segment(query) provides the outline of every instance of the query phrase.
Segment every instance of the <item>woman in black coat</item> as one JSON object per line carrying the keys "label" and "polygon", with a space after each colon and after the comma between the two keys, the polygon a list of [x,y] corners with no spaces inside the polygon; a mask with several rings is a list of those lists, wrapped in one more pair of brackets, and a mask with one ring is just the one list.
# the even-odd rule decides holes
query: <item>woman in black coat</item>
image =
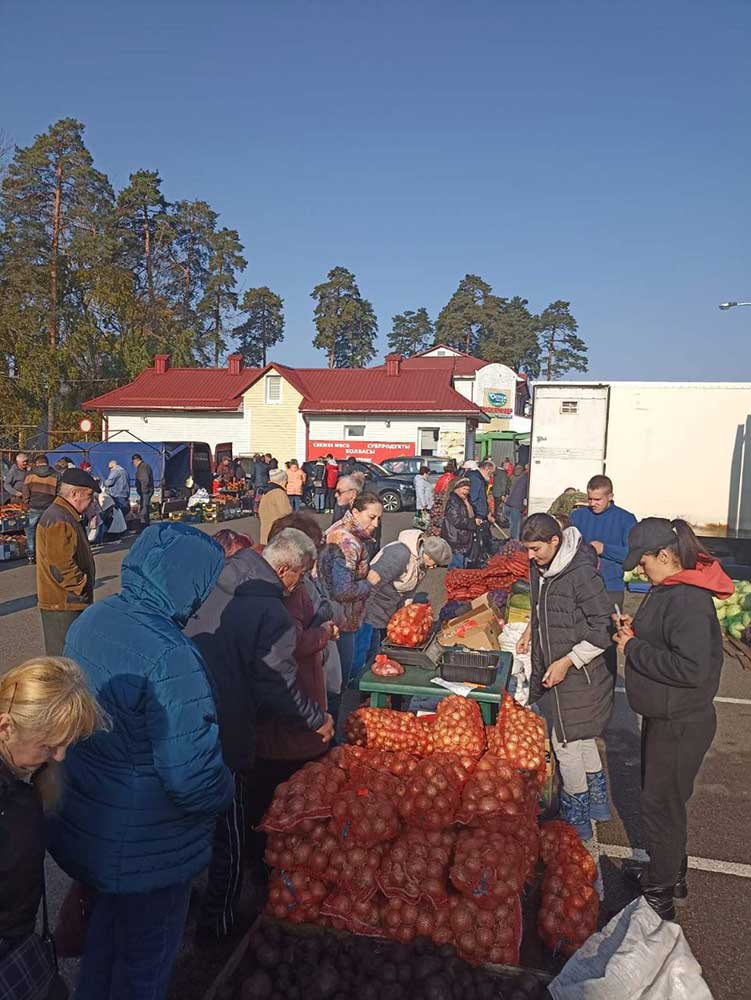
{"label": "woman in black coat", "polygon": [[642,771],[641,816],[650,858],[649,867],[623,866],[638,878],[645,898],[662,918],[674,919],[674,900],[687,897],[687,806],[699,768],[715,734],[716,722],[713,700],[718,690],[723,660],[722,636],[712,597],[727,598],[734,592],[733,582],[702,547],[686,521],[647,517],[631,529],[624,569],[640,568],[653,585],[634,617],[621,616],[615,641],[626,657],[625,677],[628,700],[633,710],[642,716]]}
{"label": "woman in black coat", "polygon": [[464,477],[456,480],[450,485],[451,492],[447,498],[441,530],[441,537],[448,542],[454,554],[448,568],[465,568],[472,549],[477,527],[475,512],[469,499],[471,485],[469,479]]}
{"label": "woman in black coat", "polygon": [[595,551],[583,542],[578,529],[571,527],[564,529],[548,514],[533,514],[522,524],[521,539],[529,554],[532,618],[516,649],[519,653],[532,652],[532,674],[530,684],[530,701],[538,704],[547,721],[562,780],[560,799],[561,817],[573,825],[584,841],[593,837],[591,821],[610,819],[605,776],[595,738],[602,733],[611,715],[613,702],[613,683],[602,654],[611,645],[609,632],[611,609],[602,579],[597,571]]}
{"label": "woman in black coat", "polygon": [[[104,724],[104,717],[91,694],[79,669],[72,661],[62,658],[42,657],[10,670],[0,678],[0,888],[0,996],[7,1000],[29,995],[34,985],[42,996],[61,995],[51,952],[35,935],[36,916],[43,893],[44,879],[45,833],[42,799],[39,788],[44,767],[52,761],[62,761],[69,744],[90,735]],[[42,960],[31,966],[30,957]],[[16,993],[16,987],[24,989],[22,994]]]}

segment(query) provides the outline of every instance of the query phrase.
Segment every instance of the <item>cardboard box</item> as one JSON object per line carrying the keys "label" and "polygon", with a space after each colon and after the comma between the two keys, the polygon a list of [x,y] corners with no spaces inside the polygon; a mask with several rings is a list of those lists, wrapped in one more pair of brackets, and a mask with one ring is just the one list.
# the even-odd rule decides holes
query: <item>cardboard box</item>
{"label": "cardboard box", "polygon": [[449,621],[440,632],[438,636],[438,642],[443,646],[462,646],[468,649],[479,650],[500,650],[499,638],[502,630],[495,611],[487,606],[483,609],[471,610]]}

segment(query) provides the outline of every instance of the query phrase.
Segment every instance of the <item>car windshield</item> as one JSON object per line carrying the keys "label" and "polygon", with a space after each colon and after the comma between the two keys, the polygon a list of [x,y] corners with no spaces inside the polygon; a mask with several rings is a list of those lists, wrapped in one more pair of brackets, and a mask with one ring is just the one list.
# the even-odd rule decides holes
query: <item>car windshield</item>
{"label": "car windshield", "polygon": [[376,463],[372,462],[363,463],[366,467],[367,471],[371,472],[377,475],[389,477],[392,474],[382,466]]}

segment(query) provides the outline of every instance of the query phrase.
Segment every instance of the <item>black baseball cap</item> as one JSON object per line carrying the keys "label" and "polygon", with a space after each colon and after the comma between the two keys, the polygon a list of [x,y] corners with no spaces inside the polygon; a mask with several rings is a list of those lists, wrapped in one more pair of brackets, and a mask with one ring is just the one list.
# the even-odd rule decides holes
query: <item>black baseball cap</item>
{"label": "black baseball cap", "polygon": [[656,552],[675,544],[677,537],[669,520],[657,517],[647,517],[635,525],[629,533],[628,542],[629,548],[623,563],[624,570],[629,571],[635,569],[644,554],[651,552]]}
{"label": "black baseball cap", "polygon": [[60,482],[69,485],[78,487],[91,489],[96,493],[102,492],[99,482],[87,472],[83,470],[73,467],[66,470],[61,477]]}

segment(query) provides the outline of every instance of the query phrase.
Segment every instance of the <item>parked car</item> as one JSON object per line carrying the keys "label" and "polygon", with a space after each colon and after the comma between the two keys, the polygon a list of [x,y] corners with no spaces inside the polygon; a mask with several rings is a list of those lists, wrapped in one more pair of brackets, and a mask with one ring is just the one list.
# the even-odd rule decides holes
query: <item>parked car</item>
{"label": "parked car", "polygon": [[381,465],[389,474],[414,477],[426,464],[430,470],[430,481],[435,482],[444,473],[444,466],[451,460],[445,457],[431,456],[406,456],[387,459]]}
{"label": "parked car", "polygon": [[[349,471],[362,473],[365,477],[365,490],[376,494],[383,504],[385,512],[397,512],[401,510],[415,510],[416,499],[412,475],[392,475],[382,466],[374,463],[355,460]],[[313,507],[312,473],[315,466],[315,462],[304,462],[303,468],[309,478],[304,490],[304,503],[308,506]]]}

